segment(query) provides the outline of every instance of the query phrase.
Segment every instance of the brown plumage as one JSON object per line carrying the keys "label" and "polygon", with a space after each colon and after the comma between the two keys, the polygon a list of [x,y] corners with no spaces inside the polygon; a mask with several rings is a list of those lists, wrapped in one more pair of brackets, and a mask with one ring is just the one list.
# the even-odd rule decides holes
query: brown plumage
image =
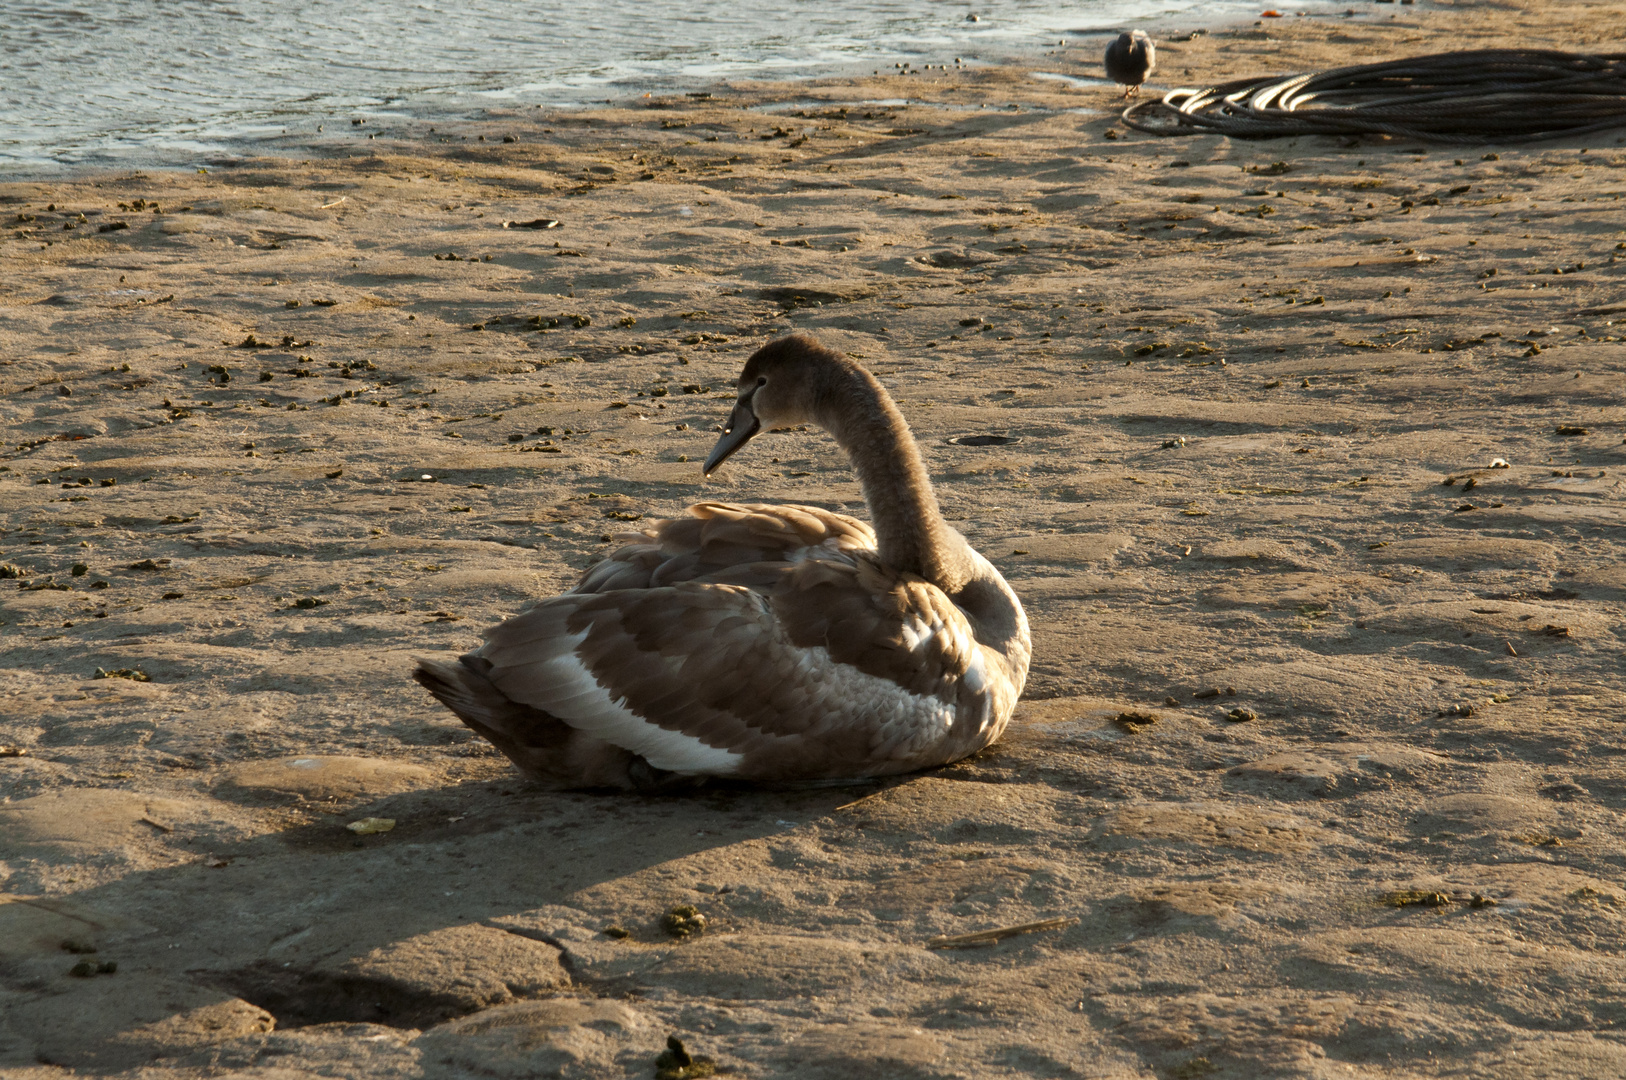
{"label": "brown plumage", "polygon": [[1155,44],[1144,31],[1136,30],[1121,34],[1108,45],[1104,55],[1104,66],[1107,76],[1126,88],[1123,94],[1125,98],[1137,93],[1156,66],[1156,55]]}
{"label": "brown plumage", "polygon": [[727,428],[703,468],[708,475],[763,428],[815,423],[830,431],[854,463],[875,525],[810,506],[700,503],[685,516],[653,523],[585,574],[572,592],[539,603],[487,632],[487,644],[453,663],[422,660],[414,677],[531,777],[562,787],[650,788],[709,776],[796,783],[837,782],[946,764],[982,748],[1002,733],[1025,681],[1031,648],[1025,614],[1003,578],[943,520],[908,426],[880,384],[864,368],[800,333],[768,343],[747,361]]}

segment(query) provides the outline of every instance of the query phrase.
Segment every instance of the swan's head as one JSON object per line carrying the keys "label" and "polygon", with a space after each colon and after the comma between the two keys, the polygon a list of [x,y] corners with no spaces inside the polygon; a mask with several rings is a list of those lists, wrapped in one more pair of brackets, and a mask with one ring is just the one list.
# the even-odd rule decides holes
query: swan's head
{"label": "swan's head", "polygon": [[834,376],[854,371],[856,364],[818,342],[813,336],[799,333],[779,338],[763,346],[749,358],[737,382],[737,399],[723,432],[703,466],[703,475],[710,474],[761,430],[820,422],[818,406]]}

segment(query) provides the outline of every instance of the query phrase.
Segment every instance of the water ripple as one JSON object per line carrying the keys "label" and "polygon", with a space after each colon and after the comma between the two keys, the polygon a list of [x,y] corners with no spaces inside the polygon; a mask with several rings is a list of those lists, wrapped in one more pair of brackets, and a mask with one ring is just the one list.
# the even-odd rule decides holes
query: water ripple
{"label": "water ripple", "polygon": [[37,167],[88,164],[183,164],[283,129],[314,132],[316,124],[352,116],[472,116],[494,102],[566,104],[743,76],[782,78],[845,73],[899,61],[941,62],[957,55],[992,60],[1036,52],[1059,39],[1154,16],[1212,21],[1254,9],[1235,0],[1082,0],[1001,0],[965,5],[923,0],[791,0],[774,5],[739,4],[736,0],[600,0],[590,5],[514,0],[400,3],[389,0],[82,0],[8,5],[0,35],[0,162]]}

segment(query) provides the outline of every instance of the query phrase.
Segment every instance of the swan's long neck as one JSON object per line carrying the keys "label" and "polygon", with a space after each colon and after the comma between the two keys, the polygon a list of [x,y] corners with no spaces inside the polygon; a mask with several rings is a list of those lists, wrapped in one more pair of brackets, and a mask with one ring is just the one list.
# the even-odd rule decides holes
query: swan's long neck
{"label": "swan's long neck", "polygon": [[820,394],[817,422],[829,431],[849,456],[860,483],[877,536],[878,553],[886,566],[921,576],[952,595],[959,592],[975,573],[962,539],[945,524],[920,454],[906,421],[878,381],[863,369],[849,368]]}

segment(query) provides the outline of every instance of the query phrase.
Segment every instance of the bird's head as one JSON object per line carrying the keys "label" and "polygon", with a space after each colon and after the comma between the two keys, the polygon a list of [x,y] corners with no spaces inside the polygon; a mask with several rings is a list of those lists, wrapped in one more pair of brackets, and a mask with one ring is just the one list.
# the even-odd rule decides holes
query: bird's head
{"label": "bird's head", "polygon": [[736,401],[722,434],[704,464],[702,473],[708,476],[761,430],[819,422],[819,405],[833,374],[856,368],[853,362],[822,345],[813,336],[799,333],[779,338],[758,349],[748,360],[738,380]]}

